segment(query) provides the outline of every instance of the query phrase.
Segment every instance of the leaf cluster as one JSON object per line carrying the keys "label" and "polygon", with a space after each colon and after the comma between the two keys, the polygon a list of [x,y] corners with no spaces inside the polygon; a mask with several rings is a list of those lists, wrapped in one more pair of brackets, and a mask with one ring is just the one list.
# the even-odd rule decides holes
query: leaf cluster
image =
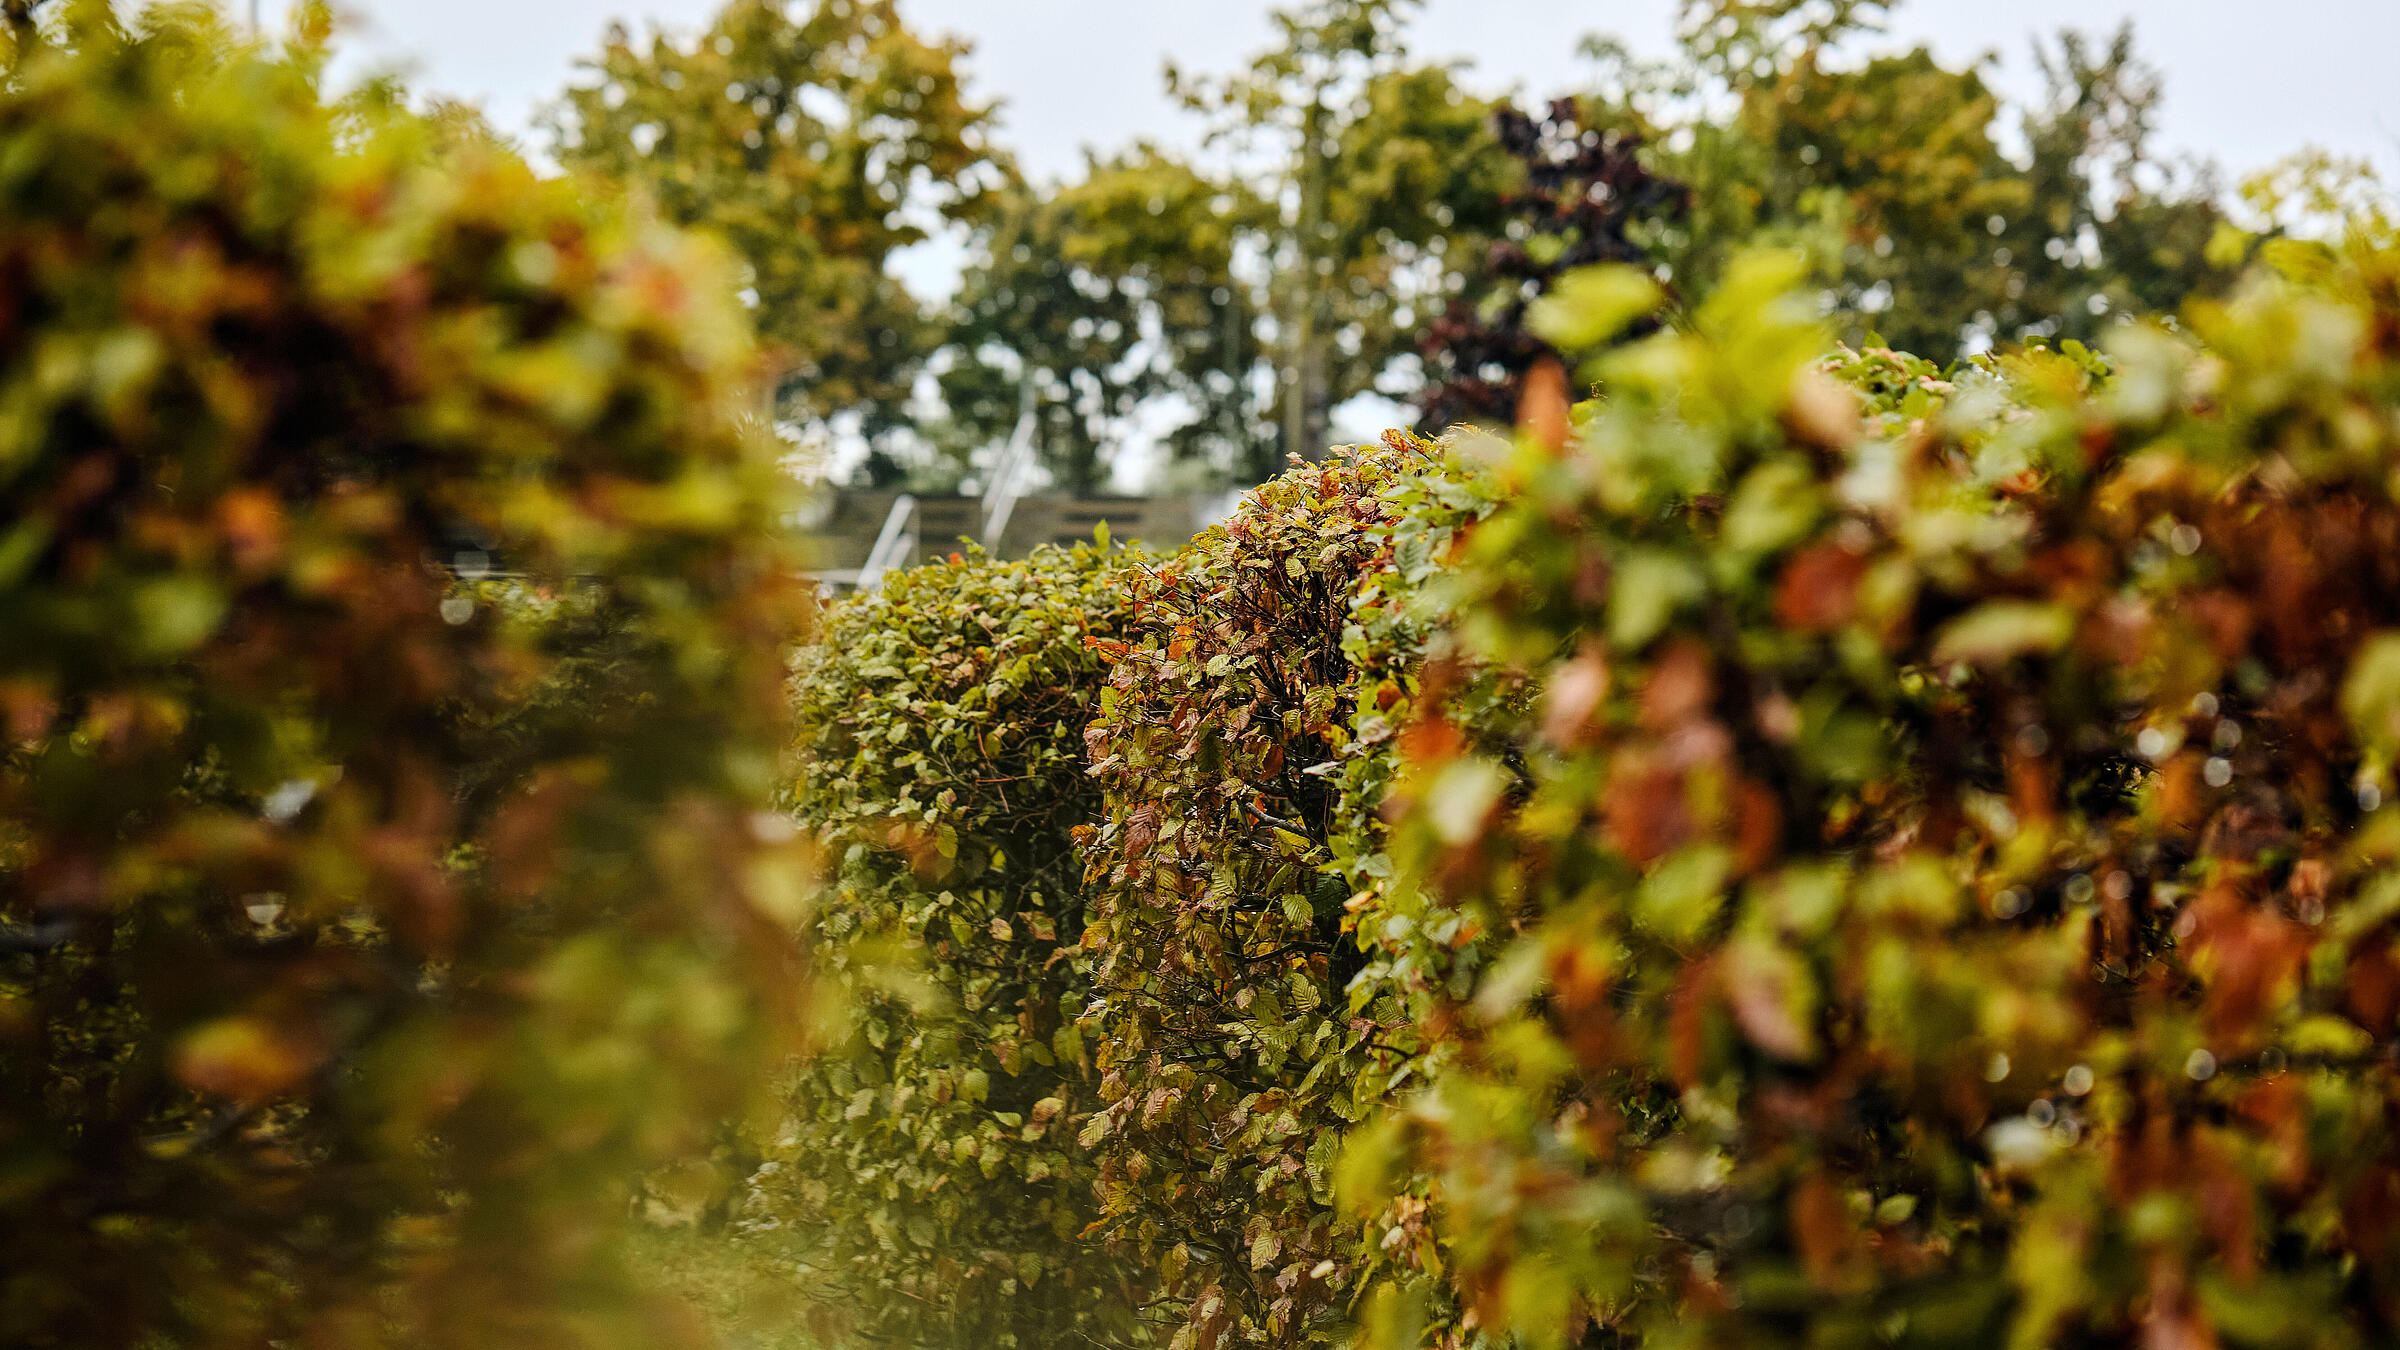
{"label": "leaf cluster", "polygon": [[[2394,1335],[2392,1058],[2394,668],[2400,503],[2392,495],[2400,357],[2391,253],[2324,246],[2300,276],[2256,275],[2228,300],[2190,308],[2181,329],[2125,327],[2098,357],[2072,344],[1944,371],[1890,352],[1826,352],[1796,259],[1746,259],[1689,323],[1603,357],[1608,389],[1563,449],[1529,441],[1510,466],[1520,492],[1473,534],[1449,598],[1471,688],[1524,680],[1537,694],[1496,753],[1465,736],[1420,732],[1403,764],[1390,849],[1410,903],[1477,922],[1500,943],[1475,987],[1425,1001],[1434,1087],[1353,1146],[1356,1198],[1423,1267],[1372,1308],[1385,1343],[1459,1342],[1467,1326],[1537,1344],[2366,1346]],[[1437,1287],[1466,1310],[1427,1334],[1410,1301]]]}
{"label": "leaf cluster", "polygon": [[903,24],[893,0],[730,0],[702,33],[687,39],[654,30],[642,41],[617,26],[547,119],[562,165],[642,197],[670,222],[717,233],[740,257],[758,329],[778,361],[778,400],[785,415],[820,417],[864,410],[872,434],[893,417],[936,334],[887,263],[895,251],[928,238],[924,222],[977,222],[1008,175],[989,139],[993,110],[969,98],[961,83],[962,46],[920,36]]}

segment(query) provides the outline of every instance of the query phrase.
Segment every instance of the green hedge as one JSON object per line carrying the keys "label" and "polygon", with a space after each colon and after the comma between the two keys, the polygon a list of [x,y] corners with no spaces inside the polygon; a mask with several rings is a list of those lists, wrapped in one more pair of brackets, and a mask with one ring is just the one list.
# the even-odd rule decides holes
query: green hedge
{"label": "green hedge", "polygon": [[[69,46],[35,45],[0,88],[0,931],[0,1342],[26,1346],[676,1343],[682,1322],[628,1298],[615,1253],[632,1179],[746,1110],[806,996],[787,928],[806,906],[804,863],[770,806],[784,647],[805,611],[775,530],[785,483],[752,417],[751,352],[727,267],[690,241],[590,209],[505,156],[441,148],[417,122],[332,114],[299,64],[213,54],[202,29],[130,37],[94,4],[67,13]],[[504,563],[521,579],[452,585]]]}
{"label": "green hedge", "polygon": [[1099,1110],[1080,1135],[1100,1156],[1101,1232],[1156,1266],[1161,1313],[1179,1320],[1176,1345],[1329,1343],[1343,1338],[1348,1304],[1380,1253],[1332,1210],[1332,1171],[1349,1125],[1384,1108],[1416,1055],[1398,970],[1369,964],[1356,924],[1382,828],[1374,813],[1392,728],[1372,724],[1373,710],[1413,688],[1418,647],[1433,626],[1413,597],[1456,532],[1490,502],[1475,473],[1397,432],[1387,445],[1338,452],[1326,465],[1297,467],[1246,496],[1232,517],[1176,556],[1130,579],[1136,611],[1088,735],[1092,771],[1107,788],[1104,819],[1084,843],[1098,897],[1084,941],[1100,996],[1083,1021],[1102,1073]]}
{"label": "green hedge", "polygon": [[1095,1103],[1093,1056],[1076,1021],[1091,996],[1088,963],[1079,949],[1090,897],[1069,831],[1098,812],[1099,786],[1085,771],[1081,741],[1106,669],[1095,645],[1117,639],[1129,621],[1128,553],[1103,547],[1042,548],[1023,563],[970,558],[895,574],[878,593],[837,605],[792,677],[800,759],[791,808],[838,863],[818,927],[826,966],[852,985],[857,1026],[849,1052],[811,1065],[791,1090],[791,1115],[767,1152],[744,1223],[752,1247],[791,1266],[827,1337],[915,1345],[1036,1347],[1133,1338],[1147,1289],[1139,1270],[1078,1239],[1097,1216],[1094,1162],[1074,1136]]}
{"label": "green hedge", "polygon": [[[1599,359],[1603,397],[1505,447],[1392,442],[1282,476],[1178,556],[1128,573],[1087,751],[1105,794],[1080,846],[1091,880],[1085,1046],[1101,1077],[1077,1136],[1097,1170],[1097,1242],[1151,1267],[1143,1315],[1180,1346],[1331,1343],[1362,1322],[1373,1345],[2375,1345],[2394,1334],[2392,1044],[2400,1042],[2392,809],[2400,659],[2400,474],[2400,264],[2389,252],[2291,248],[2232,302],[2194,309],[2180,330],[2126,326],[2101,354],[2070,343],[1938,369],[1903,353],[1830,349],[1785,260],[1753,257],[1681,324]],[[1563,340],[1597,341],[1654,300],[1646,280],[1617,272],[1571,284],[1543,316]]]}

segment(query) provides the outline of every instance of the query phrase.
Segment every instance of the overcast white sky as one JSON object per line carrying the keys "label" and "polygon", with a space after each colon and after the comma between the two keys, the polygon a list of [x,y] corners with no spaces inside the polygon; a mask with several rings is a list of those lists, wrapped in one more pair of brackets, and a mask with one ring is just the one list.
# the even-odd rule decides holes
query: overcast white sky
{"label": "overcast white sky", "polygon": [[[2028,36],[2069,24],[2100,31],[2133,17],[2141,51],[2167,74],[2162,136],[2169,148],[2207,154],[2238,174],[2309,142],[2377,159],[2388,182],[2400,176],[2400,0],[2005,0],[1912,0],[1899,6],[1889,42],[1929,42],[1949,60],[1997,52],[2001,84],[2021,96],[2039,92],[2039,78],[2028,55]],[[1266,42],[1268,0],[903,0],[902,11],[918,27],[950,31],[973,42],[973,86],[1005,102],[1007,136],[1035,172],[1067,172],[1087,142],[1110,146],[1141,134],[1171,141],[1189,140],[1194,126],[1161,92],[1160,67],[1167,56],[1201,71],[1230,67]],[[412,73],[412,84],[478,101],[504,129],[523,130],[536,106],[561,88],[612,16],[688,29],[703,22],[719,0],[339,0],[354,19],[345,67],[393,63]],[[1542,96],[1574,83],[1576,37],[1593,30],[1614,31],[1643,53],[1664,54],[1675,0],[1429,0],[1414,30],[1419,53],[1470,59],[1482,82]]]}

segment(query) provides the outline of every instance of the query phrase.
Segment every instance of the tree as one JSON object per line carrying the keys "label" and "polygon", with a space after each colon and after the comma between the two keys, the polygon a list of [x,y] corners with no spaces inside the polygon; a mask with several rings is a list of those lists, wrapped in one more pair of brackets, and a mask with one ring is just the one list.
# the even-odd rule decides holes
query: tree
{"label": "tree", "polygon": [[[2369,160],[2332,154],[2314,146],[2293,153],[2244,179],[2240,187],[2241,203],[2255,224],[2272,235],[2299,240],[2355,239],[2390,243],[2400,209]],[[2235,235],[2211,243],[2222,250],[2248,241]]]}
{"label": "tree", "polygon": [[1494,114],[1499,144],[1522,165],[1523,186],[1504,201],[1509,224],[1492,244],[1477,282],[1426,328],[1422,341],[1428,385],[1419,398],[1419,430],[1429,435],[1470,421],[1505,428],[1516,424],[1527,378],[1534,369],[1561,356],[1528,322],[1533,306],[1568,274],[1596,264],[1648,261],[1635,233],[1675,219],[1688,209],[1690,190],[1647,170],[1637,136],[1595,125],[1577,99],[1555,100],[1540,118],[1506,107]]}
{"label": "tree", "polygon": [[1081,491],[1096,483],[1138,414],[1173,408],[1182,418],[1164,437],[1171,460],[1251,482],[1273,475],[1286,452],[1322,453],[1330,408],[1353,395],[1413,393],[1416,325],[1445,306],[1477,269],[1517,166],[1496,151],[1487,102],[1467,94],[1447,67],[1411,64],[1400,36],[1411,0],[1337,0],[1276,12],[1281,42],[1230,78],[1195,78],[1170,68],[1169,87],[1212,120],[1209,140],[1243,168],[1213,172],[1148,144],[1090,159],[1080,180],[1049,187],[1019,186],[1004,222],[985,237],[961,293],[943,385],[957,449],[998,441],[1016,421],[1028,374],[1053,476]]}
{"label": "tree", "polygon": [[1227,469],[1253,462],[1261,407],[1250,375],[1262,357],[1248,291],[1236,281],[1236,257],[1268,220],[1268,208],[1243,184],[1214,179],[1169,153],[1143,143],[1111,157],[1091,157],[1080,181],[1044,189],[1017,185],[984,233],[956,300],[941,388],[962,451],[1005,440],[1030,395],[1045,464],[1058,484],[1080,495],[1103,487],[1113,457],[1138,415],[1164,398],[1179,401],[1188,417],[1167,439],[1174,457]]}
{"label": "tree", "polygon": [[1405,397],[1416,391],[1416,326],[1445,307],[1479,268],[1519,169],[1496,149],[1488,102],[1467,94],[1450,68],[1410,63],[1400,37],[1411,0],[1337,0],[1276,12],[1281,42],[1234,76],[1207,80],[1170,69],[1169,87],[1212,120],[1210,141],[1240,165],[1267,163],[1267,173],[1211,172],[1147,144],[1089,161],[1081,180],[1048,188],[1020,187],[1005,222],[985,238],[962,292],[943,384],[958,448],[997,441],[1016,420],[1028,373],[1053,475],[1080,490],[1094,484],[1138,413],[1173,407],[1183,419],[1164,437],[1172,459],[1253,482],[1273,474],[1286,452],[1322,453],[1331,407],[1361,392]]}
{"label": "tree", "polygon": [[[1759,244],[1805,247],[1851,341],[1873,334],[1934,356],[2030,336],[2087,338],[2125,312],[2170,312],[2190,296],[2223,287],[2230,274],[2207,261],[2206,246],[2223,214],[2207,173],[2175,173],[2156,159],[2149,138],[2159,79],[2135,57],[2129,26],[2100,48],[2072,31],[2035,50],[2050,87],[2040,106],[2013,110],[2027,148],[2022,164],[2001,153],[1998,134],[2009,113],[1975,67],[1949,69],[1924,48],[1858,62],[1849,47],[1875,28],[1890,5],[1688,0],[1681,17],[1682,57],[1675,65],[1640,64],[1608,42],[1590,44],[1604,71],[1594,106],[1648,139],[1656,169],[1693,187],[1691,214],[1644,233],[1687,295],[1706,295],[1730,257]],[[1727,121],[1705,111],[1730,99],[1739,114]]]}
{"label": "tree", "polygon": [[906,424],[905,400],[937,334],[918,302],[887,269],[892,255],[946,222],[981,221],[1009,174],[990,138],[992,110],[969,99],[960,82],[961,45],[923,41],[902,23],[894,0],[734,0],[688,45],[655,31],[644,44],[612,26],[585,82],[570,89],[546,118],[558,158],[570,168],[640,193],[672,222],[712,230],[730,243],[748,267],[750,308],[778,360],[777,407],[783,416],[815,421],[850,413],[870,437]]}
{"label": "tree", "polygon": [[[1100,787],[1085,771],[1081,735],[1107,671],[1095,644],[1113,640],[1128,620],[1131,556],[1080,544],[1009,563],[981,558],[904,571],[829,613],[822,637],[798,654],[792,683],[800,769],[787,793],[793,815],[838,860],[814,928],[818,964],[828,978],[853,982],[856,1035],[797,1076],[744,1212],[745,1246],[794,1262],[806,1273],[805,1296],[870,1343],[1009,1347],[1139,1343],[1145,1272],[1082,1238],[1097,1212],[1094,1159],[1074,1138],[1095,1102],[1094,1052],[1073,1025],[1093,995],[1088,959],[1079,949],[1089,896],[1073,833],[1097,815]],[[907,983],[893,989],[894,953],[906,959]]]}
{"label": "tree", "polygon": [[2031,160],[2024,174],[2032,188],[2030,208],[2001,226],[1992,260],[2003,272],[1992,327],[1999,335],[2029,334],[2090,340],[2122,314],[2175,314],[2189,298],[2226,289],[2235,269],[2210,256],[2209,243],[2227,219],[2219,183],[2209,168],[2177,170],[2158,161],[2151,142],[2161,77],[2135,55],[2131,22],[2125,23],[2101,47],[2071,30],[2034,49],[2047,83],[2047,98],[2021,121]]}
{"label": "tree", "polygon": [[316,57],[228,53],[166,11],[131,33],[89,2],[1,88],[0,403],[7,413],[0,521],[0,1059],[0,1341],[20,1346],[674,1344],[678,1319],[629,1295],[615,1242],[635,1179],[745,1112],[800,1026],[808,990],[789,931],[807,905],[804,862],[768,806],[784,647],[806,615],[778,529],[785,485],[756,417],[752,351],[725,259],[682,235],[590,205],[489,147],[451,146],[420,122],[329,111],[310,78]]}
{"label": "tree", "polygon": [[1253,467],[1268,472],[1283,453],[1321,456],[1331,407],[1359,393],[1413,394],[1408,372],[1394,368],[1414,356],[1413,332],[1420,320],[1442,310],[1480,261],[1482,243],[1501,228],[1500,201],[1514,184],[1515,162],[1497,152],[1489,103],[1465,93],[1448,67],[1410,64],[1401,33],[1416,0],[1314,0],[1274,13],[1281,42],[1234,75],[1210,81],[1170,70],[1170,88],[1217,121],[1213,139],[1270,159],[1275,175],[1269,197],[1278,207],[1253,285],[1258,311],[1271,317],[1271,378],[1280,421],[1272,452],[1263,442]]}

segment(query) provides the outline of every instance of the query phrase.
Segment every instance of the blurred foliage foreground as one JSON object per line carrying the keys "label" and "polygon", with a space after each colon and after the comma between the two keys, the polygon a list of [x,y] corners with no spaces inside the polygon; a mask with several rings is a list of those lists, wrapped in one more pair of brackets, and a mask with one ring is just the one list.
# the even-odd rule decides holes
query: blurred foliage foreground
{"label": "blurred foliage foreground", "polygon": [[632,1178],[705,1146],[745,1109],[802,1017],[794,923],[807,897],[800,847],[770,804],[785,648],[805,614],[774,531],[784,481],[754,423],[750,344],[722,261],[686,240],[592,208],[508,158],[445,149],[422,123],[324,108],[305,62],[226,57],[172,17],[136,36],[94,4],[68,17],[67,40],[28,50],[0,94],[0,1027],[0,1344],[27,1346],[660,1345],[689,1319],[620,1296],[615,1255]]}
{"label": "blurred foliage foreground", "polygon": [[[1175,556],[1087,548],[917,570],[813,623],[774,530],[782,493],[757,362],[722,257],[416,117],[320,100],[310,60],[228,57],[169,18],[130,36],[96,3],[10,68],[0,115],[0,1344],[40,1346],[648,1346],[720,1336],[751,1345],[1561,1347],[2368,1347],[2400,1332],[2400,247],[2378,217],[2331,244],[2270,241],[2247,281],[2165,324],[1951,365],[1833,345],[1799,255],[1743,253],[1687,308],[1633,268],[1568,271],[1525,317],[1600,396],[1574,407],[1558,364],[1527,374],[1516,435],[1404,436],[1288,471]],[[698,1307],[634,1293],[632,1261]]]}

